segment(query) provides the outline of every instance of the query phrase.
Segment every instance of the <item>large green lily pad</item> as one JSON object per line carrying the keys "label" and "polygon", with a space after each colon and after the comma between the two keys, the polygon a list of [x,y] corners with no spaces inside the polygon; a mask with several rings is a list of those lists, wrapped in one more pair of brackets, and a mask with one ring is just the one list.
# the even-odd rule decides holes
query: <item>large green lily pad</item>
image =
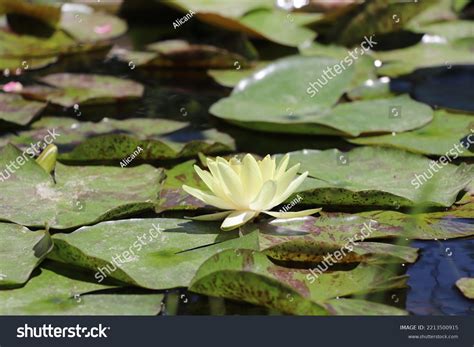
{"label": "large green lily pad", "polygon": [[48,233],[42,230],[33,232],[24,227],[14,224],[0,223],[0,236],[1,240],[0,247],[0,288],[5,287],[21,285],[27,281],[31,273],[34,269],[44,258],[52,248],[52,242]]}
{"label": "large green lily pad", "polygon": [[0,220],[10,221],[27,226],[43,226],[47,223],[50,227],[59,229],[76,227],[147,210],[153,207],[158,194],[162,170],[146,165],[130,168],[122,168],[99,166],[67,166],[57,163],[55,171],[55,179],[45,172],[41,166],[31,159],[27,160],[28,156],[12,145],[8,145],[1,151],[0,162],[0,167],[4,168],[8,165],[12,166],[11,162],[19,162],[17,158],[25,159],[18,169],[9,177],[3,177],[4,181],[0,183],[2,187]]}
{"label": "large green lily pad", "polygon": [[228,87],[235,87],[242,79],[248,78],[258,70],[262,69],[270,63],[268,62],[258,62],[252,67],[248,67],[244,68],[236,63],[233,69],[222,69],[208,70],[208,75],[212,77],[216,82],[223,86]]}
{"label": "large green lily pad", "polygon": [[244,301],[268,307],[285,313],[309,315],[325,315],[329,313],[323,308],[324,303],[332,299],[357,294],[364,294],[391,288],[398,288],[405,285],[405,278],[378,267],[360,265],[352,271],[340,271],[324,273],[317,278],[311,278],[311,271],[304,269],[291,269],[275,265],[264,255],[258,252],[243,249],[235,251],[228,250],[213,256],[202,265],[191,283],[190,290],[207,295],[227,298]]}
{"label": "large green lily pad", "polygon": [[[109,222],[83,228],[70,234],[57,234],[53,236],[55,247],[49,257],[55,260],[72,265],[79,266],[94,271],[97,279],[108,276],[133,285],[153,289],[163,289],[188,286],[198,267],[209,257],[223,250],[231,248],[257,248],[257,242],[256,233],[237,238],[235,233],[222,233],[216,223],[201,223],[180,219],[154,218],[156,219],[139,219]],[[113,259],[121,266],[117,269]]]}
{"label": "large green lily pad", "polygon": [[[401,148],[412,152],[433,155],[448,155],[453,158],[458,157],[470,157],[474,156],[474,152],[471,152],[461,146],[461,141],[465,136],[474,132],[474,123],[471,115],[463,114],[453,114],[443,111],[437,111],[434,115],[434,120],[426,126],[420,129],[394,135],[387,135],[364,137],[348,140],[353,143],[363,145],[372,145]],[[403,118],[403,109],[401,116]]]}
{"label": "large green lily pad", "polygon": [[464,295],[465,296],[470,299],[474,299],[474,278],[462,278],[457,281],[456,280],[456,285],[459,289]]}
{"label": "large green lily pad", "polygon": [[127,29],[127,25],[125,21],[115,16],[101,12],[84,13],[80,12],[63,12],[61,16],[60,27],[75,39],[80,42],[93,42],[109,40],[120,36],[125,33]]}
{"label": "large green lily pad", "polygon": [[[394,149],[385,148],[361,147],[345,153],[335,150],[306,150],[290,153],[290,164],[301,163],[300,172],[308,171],[313,180],[307,179],[298,190],[306,203],[341,205],[404,206],[411,206],[418,203],[450,207],[456,200],[457,195],[470,184],[474,176],[474,168],[463,163],[458,166],[451,164],[444,166],[436,172],[430,169],[430,160],[418,155]],[[434,176],[430,182],[435,182],[429,195],[424,197],[423,188],[417,189],[425,181],[429,181],[430,175],[429,170]],[[422,174],[425,179],[419,178]]]}
{"label": "large green lily pad", "polygon": [[66,107],[71,107],[77,104],[101,104],[134,99],[142,97],[145,88],[140,83],[115,77],[102,75],[63,73],[57,73],[42,77],[38,80],[51,86],[36,85],[24,87],[20,93],[26,97],[51,102],[58,105]]}
{"label": "large green lily pad", "polygon": [[474,34],[474,24],[472,21],[464,20],[458,20],[454,21],[450,21],[430,24],[417,27],[414,31],[442,37],[449,41],[451,41],[463,38],[472,38]]}
{"label": "large green lily pad", "polygon": [[21,125],[25,125],[31,122],[33,118],[39,114],[46,106],[46,104],[42,102],[30,101],[23,99],[21,96],[13,94],[0,93],[0,120],[7,121],[7,122]]}
{"label": "large green lily pad", "polygon": [[392,77],[410,73],[416,69],[440,66],[446,66],[446,68],[456,64],[472,64],[474,60],[472,49],[474,46],[474,41],[471,37],[470,39],[462,39],[448,43],[426,43],[422,42],[412,46],[405,48],[388,51],[379,51],[374,53],[374,57],[382,61],[382,66],[378,69],[378,73],[382,75],[387,75]]}
{"label": "large green lily pad", "polygon": [[49,264],[46,268],[41,268],[40,274],[34,277],[22,288],[0,291],[0,299],[2,303],[0,310],[0,315],[65,315],[69,316],[80,315],[155,315],[160,312],[163,295],[159,294],[136,294],[104,293],[99,290],[113,288],[109,285],[98,284],[94,279],[75,271]]}
{"label": "large green lily pad", "polygon": [[[255,130],[291,133],[358,136],[362,133],[374,133],[412,130],[427,124],[432,120],[432,111],[428,106],[414,101],[407,96],[339,104],[333,107],[344,92],[348,90],[353,79],[353,67],[349,68],[333,79],[329,79],[327,85],[316,93],[310,91],[309,84],[314,83],[318,77],[322,80],[323,71],[340,62],[329,58],[296,56],[282,59],[256,72],[249,78],[240,81],[230,96],[219,101],[211,107],[210,112],[216,116],[232,123]],[[400,107],[410,116],[404,117],[391,117],[391,110],[395,107]],[[369,113],[372,117],[366,118]]]}
{"label": "large green lily pad", "polygon": [[52,27],[56,26],[60,18],[61,14],[61,4],[49,1],[35,1],[13,0],[2,0],[0,3],[0,14],[5,13],[8,15],[14,14],[32,18],[45,23]]}

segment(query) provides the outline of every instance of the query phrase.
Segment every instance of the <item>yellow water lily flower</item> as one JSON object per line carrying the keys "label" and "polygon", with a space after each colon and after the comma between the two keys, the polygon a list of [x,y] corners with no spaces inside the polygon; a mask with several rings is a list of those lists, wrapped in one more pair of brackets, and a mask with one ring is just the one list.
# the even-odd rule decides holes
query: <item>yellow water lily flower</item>
{"label": "yellow water lily flower", "polygon": [[195,220],[211,221],[225,219],[220,227],[224,230],[232,230],[244,224],[262,213],[278,218],[290,218],[306,216],[316,213],[322,209],[313,209],[295,212],[275,212],[269,211],[274,207],[284,202],[297,189],[307,176],[309,172],[296,176],[301,164],[296,164],[287,170],[289,155],[284,155],[277,168],[275,159],[268,155],[262,160],[257,160],[251,155],[247,153],[241,161],[235,157],[228,161],[218,156],[215,160],[207,158],[207,164],[210,172],[203,170],[195,165],[194,167],[197,173],[213,194],[184,185],[183,188],[187,193],[208,204],[227,211],[195,217]]}

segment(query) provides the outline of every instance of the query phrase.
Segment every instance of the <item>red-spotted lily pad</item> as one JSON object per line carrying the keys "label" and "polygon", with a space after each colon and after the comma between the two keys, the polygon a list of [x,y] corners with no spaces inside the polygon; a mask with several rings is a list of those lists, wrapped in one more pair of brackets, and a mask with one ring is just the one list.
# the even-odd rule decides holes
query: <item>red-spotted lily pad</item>
{"label": "red-spotted lily pad", "polygon": [[120,101],[136,99],[142,97],[144,90],[144,86],[134,81],[122,79],[110,76],[87,74],[57,73],[40,78],[39,81],[48,84],[49,86],[40,85],[28,86],[24,87],[21,94],[29,98],[47,101],[65,107],[71,107],[77,104],[101,104]]}
{"label": "red-spotted lily pad", "polygon": [[7,122],[21,125],[25,125],[31,122],[32,119],[37,115],[45,108],[46,104],[41,102],[34,101],[30,101],[23,99],[20,95],[0,93],[0,119]]}

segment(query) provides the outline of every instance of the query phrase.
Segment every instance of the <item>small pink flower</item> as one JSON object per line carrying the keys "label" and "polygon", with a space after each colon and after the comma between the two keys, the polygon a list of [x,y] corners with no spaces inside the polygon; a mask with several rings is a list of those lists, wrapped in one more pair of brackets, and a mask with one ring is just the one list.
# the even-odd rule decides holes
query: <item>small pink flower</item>
{"label": "small pink flower", "polygon": [[94,32],[101,35],[104,34],[109,33],[111,31],[112,27],[110,24],[106,24],[102,25],[96,26],[94,28]]}
{"label": "small pink flower", "polygon": [[4,85],[3,84],[2,90],[7,93],[12,92],[19,92],[23,89],[23,85],[19,82],[11,81]]}

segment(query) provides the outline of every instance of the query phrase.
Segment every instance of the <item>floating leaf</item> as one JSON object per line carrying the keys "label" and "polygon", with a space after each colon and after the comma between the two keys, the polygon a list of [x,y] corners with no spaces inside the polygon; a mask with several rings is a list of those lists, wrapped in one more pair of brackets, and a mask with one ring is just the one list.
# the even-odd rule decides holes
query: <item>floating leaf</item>
{"label": "floating leaf", "polygon": [[[303,26],[305,24],[300,24],[298,19],[302,14],[295,13],[289,14],[284,11],[271,11],[263,9],[261,10],[256,10],[248,13],[239,20],[239,23],[259,35],[271,41],[287,46],[296,47],[307,42],[313,41],[316,36],[315,32]],[[314,21],[320,18],[320,14],[314,14],[310,18],[309,22]],[[307,17],[303,14],[305,21]]]}
{"label": "floating leaf", "polygon": [[158,53],[156,58],[149,63],[154,66],[167,67],[204,68],[226,68],[233,67],[236,61],[243,66],[248,64],[247,59],[239,54],[231,52],[225,49],[209,45],[197,44],[191,44],[184,40],[167,40],[146,45],[148,50]]}
{"label": "floating leaf", "polygon": [[179,210],[191,210],[206,206],[203,202],[190,195],[181,188],[183,184],[200,189],[206,189],[206,186],[199,177],[194,169],[195,161],[191,160],[177,165],[165,172],[166,177],[162,185],[159,195],[159,201],[156,207],[156,212],[159,213],[163,211],[176,209]]}
{"label": "floating leaf", "polygon": [[[211,107],[210,112],[218,117],[238,125],[256,130],[291,133],[337,135],[342,134],[357,136],[362,133],[405,131],[420,127],[430,122],[432,118],[432,111],[428,106],[414,101],[405,95],[395,98],[340,104],[332,108],[343,93],[348,89],[353,77],[354,69],[348,68],[333,80],[325,80],[329,83],[317,93],[310,89],[310,83],[314,84],[317,76],[323,76],[323,71],[340,62],[328,58],[296,56],[282,59],[256,72],[249,78],[240,81],[230,96],[219,101]],[[411,116],[403,118],[391,117],[390,111],[394,106],[400,107]],[[372,114],[371,119],[367,118],[366,114]]]}
{"label": "floating leaf", "polygon": [[391,272],[375,266],[367,266],[361,265],[350,271],[339,271],[323,274],[316,278],[307,269],[290,269],[275,265],[263,254],[249,250],[242,249],[240,250],[228,250],[215,255],[206,261],[199,269],[190,286],[190,290],[207,295],[227,298],[244,301],[278,310],[285,313],[309,315],[324,315],[328,312],[321,307],[326,302],[334,298],[357,294],[363,294],[390,288],[396,288],[404,286],[405,278],[401,276],[394,276]]}
{"label": "floating leaf", "polygon": [[[457,157],[473,157],[474,153],[466,149],[461,146],[462,141],[465,136],[474,133],[474,128],[472,116],[461,114],[453,114],[443,111],[438,111],[434,113],[434,120],[429,124],[423,128],[407,132],[396,134],[395,136],[387,135],[364,137],[348,140],[353,143],[363,145],[372,145],[401,148],[412,152],[433,155],[447,155],[455,159]],[[403,117],[403,108],[400,116]],[[474,142],[474,134],[472,137]]]}
{"label": "floating leaf", "polygon": [[42,230],[33,232],[24,227],[14,224],[0,223],[0,288],[5,287],[20,285],[26,282],[34,269],[45,257],[52,248],[52,242],[48,233]]}
{"label": "floating leaf", "polygon": [[374,57],[382,61],[383,65],[379,68],[378,73],[382,75],[397,76],[410,73],[417,69],[438,66],[448,66],[458,64],[472,64],[474,60],[472,53],[472,49],[474,46],[474,40],[471,39],[467,40],[463,39],[452,43],[426,43],[422,42],[412,46],[405,48],[388,51],[379,51],[374,53]]}
{"label": "floating leaf", "polygon": [[[418,155],[394,149],[385,148],[361,147],[346,153],[335,150],[318,151],[313,149],[290,153],[290,164],[301,163],[300,172],[308,171],[315,180],[306,180],[299,189],[305,203],[340,205],[348,205],[403,206],[411,206],[417,203],[424,203],[440,206],[451,206],[455,201],[458,193],[467,187],[473,179],[474,167],[463,164],[457,166],[450,164],[435,172],[430,168],[430,160]],[[421,176],[429,170],[435,176],[431,179],[437,183],[429,197],[423,197],[420,190],[415,189],[423,184],[418,182]]]}
{"label": "floating leaf", "polygon": [[[354,214],[344,213],[326,213],[322,212],[320,217],[308,217],[291,220],[275,220],[265,224],[258,225],[264,234],[280,235],[295,235],[304,236],[316,240],[322,244],[339,245],[345,245],[351,240],[375,241],[379,239],[401,238],[426,240],[449,239],[470,236],[474,235],[474,228],[470,224],[458,219],[449,219],[449,213],[443,214],[437,212],[414,215],[410,215],[394,211],[371,211]],[[408,260],[416,260],[416,255],[412,249],[405,252]],[[304,252],[300,257],[305,257]]]}
{"label": "floating leaf", "polygon": [[386,305],[368,301],[364,300],[352,299],[346,299],[343,298],[339,299],[335,299],[329,300],[322,305],[331,315],[336,315],[364,316],[369,315],[380,316],[387,315],[391,316],[400,315],[408,315],[408,312],[401,309]]}
{"label": "floating leaf", "polygon": [[250,68],[249,67],[243,68],[238,64],[234,63],[234,68],[226,70],[225,69],[213,70],[208,70],[208,75],[212,77],[216,82],[223,86],[228,87],[234,87],[242,80],[248,78],[258,70],[262,69],[270,63],[268,62],[259,62],[254,66]]}
{"label": "floating leaf", "polygon": [[11,94],[0,93],[0,119],[12,123],[22,125],[26,125],[37,115],[46,107],[46,104],[41,102],[31,101],[24,100],[21,96],[17,95]]}
{"label": "floating leaf", "polygon": [[135,118],[126,120],[104,119],[98,123],[90,122],[79,122],[71,118],[45,117],[32,125],[32,130],[23,131],[16,135],[5,135],[0,138],[0,147],[5,145],[9,142],[18,146],[23,149],[33,142],[41,141],[50,129],[55,129],[60,135],[54,143],[60,148],[59,160],[79,162],[84,161],[115,161],[118,165],[124,159],[129,157],[139,146],[142,150],[137,160],[141,161],[170,159],[196,156],[199,152],[208,154],[232,151],[235,147],[234,140],[229,136],[214,129],[208,129],[203,131],[186,129],[190,124],[186,122],[180,122],[164,119],[157,119]]}
{"label": "floating leaf", "polygon": [[252,234],[238,238],[235,233],[222,233],[216,223],[198,223],[186,220],[176,219],[156,218],[158,219],[139,219],[108,222],[89,227],[85,227],[70,234],[57,234],[53,237],[55,248],[49,258],[68,264],[82,267],[94,271],[97,279],[108,276],[130,284],[152,289],[163,289],[188,286],[198,267],[210,256],[223,250],[231,248],[257,248],[256,234]]}
{"label": "floating leaf", "polygon": [[28,58],[24,59],[21,57],[0,57],[0,70],[9,70],[16,73],[17,69],[20,69],[21,71],[28,70],[33,70],[42,68],[54,63],[59,59],[55,56],[48,56],[50,57],[38,58],[32,58],[34,59]]}
{"label": "floating leaf", "polygon": [[[2,209],[0,213],[0,219],[10,221],[27,226],[43,226],[47,223],[50,227],[59,229],[70,228],[145,211],[153,207],[158,194],[162,170],[145,165],[133,168],[121,168],[98,166],[67,166],[57,163],[55,171],[55,180],[39,165],[24,152],[9,144],[2,151],[0,158],[0,164],[2,176],[0,202]],[[22,159],[23,165],[17,170],[7,171],[7,165],[12,166],[11,162],[21,163],[17,158]]]}
{"label": "floating leaf", "polygon": [[32,18],[36,19],[49,25],[50,26],[55,27],[58,22],[60,18],[61,12],[61,5],[57,3],[41,1],[7,0],[0,0],[0,8],[2,12],[8,15],[14,14]]}
{"label": "floating leaf", "polygon": [[42,77],[40,81],[53,87],[39,85],[23,87],[21,94],[29,98],[37,99],[46,101],[66,107],[71,107],[77,104],[101,104],[140,98],[143,95],[144,89],[143,85],[133,81],[110,76],[87,74],[57,73]]}
{"label": "floating leaf", "polygon": [[22,288],[0,291],[0,299],[3,303],[0,308],[0,315],[61,315],[65,316],[84,315],[155,315],[160,312],[163,295],[159,294],[121,294],[103,293],[97,291],[112,288],[107,286],[96,283],[93,279],[80,273],[51,264],[46,268],[42,268],[40,274],[32,279]]}
{"label": "floating leaf", "polygon": [[464,295],[465,296],[470,299],[474,299],[474,278],[462,278],[457,281],[456,280],[456,285],[458,288]]}
{"label": "floating leaf", "polygon": [[84,13],[82,12],[68,12],[62,12],[61,18],[60,27],[75,39],[80,42],[92,42],[110,40],[118,37],[125,33],[127,29],[127,25],[125,21],[115,16],[101,12]]}
{"label": "floating leaf", "polygon": [[424,33],[437,36],[442,37],[449,41],[451,41],[463,38],[472,38],[474,34],[474,24],[472,21],[464,20],[457,20],[455,21],[451,21],[436,23],[420,26],[415,29],[416,32]]}

